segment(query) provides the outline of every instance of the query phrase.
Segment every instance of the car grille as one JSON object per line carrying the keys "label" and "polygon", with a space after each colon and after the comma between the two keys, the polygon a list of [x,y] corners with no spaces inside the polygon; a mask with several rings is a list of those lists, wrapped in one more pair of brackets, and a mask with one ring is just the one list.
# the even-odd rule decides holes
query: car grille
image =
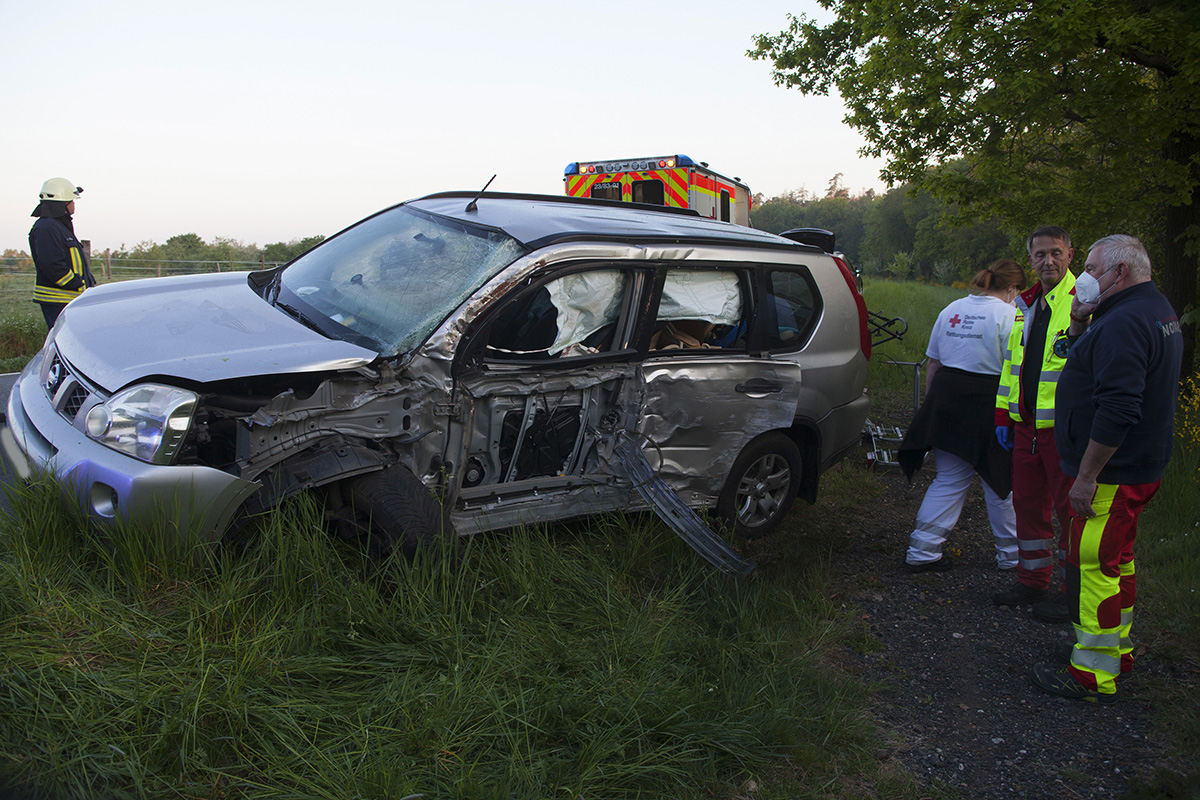
{"label": "car grille", "polygon": [[89,408],[102,398],[93,398],[94,392],[81,380],[67,363],[55,351],[43,378],[43,386],[56,410],[65,418],[73,423],[83,408]]}

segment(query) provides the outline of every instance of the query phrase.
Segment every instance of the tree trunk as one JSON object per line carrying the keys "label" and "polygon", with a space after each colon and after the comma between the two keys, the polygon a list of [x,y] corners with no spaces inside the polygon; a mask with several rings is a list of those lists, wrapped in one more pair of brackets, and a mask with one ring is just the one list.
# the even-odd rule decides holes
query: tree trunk
{"label": "tree trunk", "polygon": [[[1164,295],[1180,316],[1197,307],[1197,275],[1200,268],[1197,253],[1200,248],[1200,206],[1194,187],[1200,183],[1200,177],[1191,161],[1200,154],[1200,140],[1189,134],[1177,134],[1168,141],[1164,155],[1170,161],[1188,166],[1192,174],[1192,189],[1186,201],[1166,208],[1163,252],[1164,259],[1158,270]],[[1183,376],[1193,375],[1193,363],[1197,325],[1193,322],[1183,326],[1184,345]],[[1190,244],[1193,254],[1187,253]]]}

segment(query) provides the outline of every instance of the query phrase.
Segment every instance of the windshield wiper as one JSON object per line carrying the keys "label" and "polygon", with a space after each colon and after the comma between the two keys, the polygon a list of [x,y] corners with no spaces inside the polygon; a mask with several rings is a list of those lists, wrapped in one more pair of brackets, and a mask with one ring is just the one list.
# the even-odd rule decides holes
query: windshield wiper
{"label": "windshield wiper", "polygon": [[324,329],[313,319],[309,317],[295,307],[283,302],[277,301],[277,291],[274,306],[284,311],[311,329],[327,337],[328,335]]}
{"label": "windshield wiper", "polygon": [[292,305],[276,300],[274,306],[289,314],[306,326],[327,338],[344,341],[379,353],[381,349],[380,343],[369,336],[352,330],[345,326],[335,322],[336,328],[332,329],[328,326],[307,315]]}
{"label": "windshield wiper", "polygon": [[269,304],[274,305],[278,296],[282,282],[282,271],[278,271],[271,279],[267,286],[263,296]]}

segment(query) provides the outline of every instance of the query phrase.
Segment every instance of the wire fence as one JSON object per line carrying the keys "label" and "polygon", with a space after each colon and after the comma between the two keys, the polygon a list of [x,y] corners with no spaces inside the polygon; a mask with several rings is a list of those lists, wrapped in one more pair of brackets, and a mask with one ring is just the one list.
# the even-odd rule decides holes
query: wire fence
{"label": "wire fence", "polygon": [[[178,260],[106,256],[102,254],[90,259],[90,268],[98,283],[105,283],[145,278],[221,272],[252,271],[274,268],[286,262],[225,260]],[[0,299],[9,300],[24,296],[32,297],[36,271],[31,259],[26,256],[0,256]]]}

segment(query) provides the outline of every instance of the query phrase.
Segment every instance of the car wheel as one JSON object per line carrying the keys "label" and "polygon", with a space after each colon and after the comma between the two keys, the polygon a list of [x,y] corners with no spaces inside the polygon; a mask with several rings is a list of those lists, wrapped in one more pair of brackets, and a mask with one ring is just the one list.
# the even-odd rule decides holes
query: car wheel
{"label": "car wheel", "polygon": [[443,506],[416,477],[403,468],[394,467],[355,478],[351,484],[350,497],[357,527],[366,536],[368,553],[374,558],[384,558],[398,548],[409,560],[419,552],[440,550],[446,556],[453,556],[458,538]]}
{"label": "car wheel", "polygon": [[790,438],[780,432],[770,432],[752,441],[737,458],[718,501],[718,514],[741,537],[754,538],[764,535],[778,525],[791,506],[796,496],[802,474],[802,461],[799,449]]}

